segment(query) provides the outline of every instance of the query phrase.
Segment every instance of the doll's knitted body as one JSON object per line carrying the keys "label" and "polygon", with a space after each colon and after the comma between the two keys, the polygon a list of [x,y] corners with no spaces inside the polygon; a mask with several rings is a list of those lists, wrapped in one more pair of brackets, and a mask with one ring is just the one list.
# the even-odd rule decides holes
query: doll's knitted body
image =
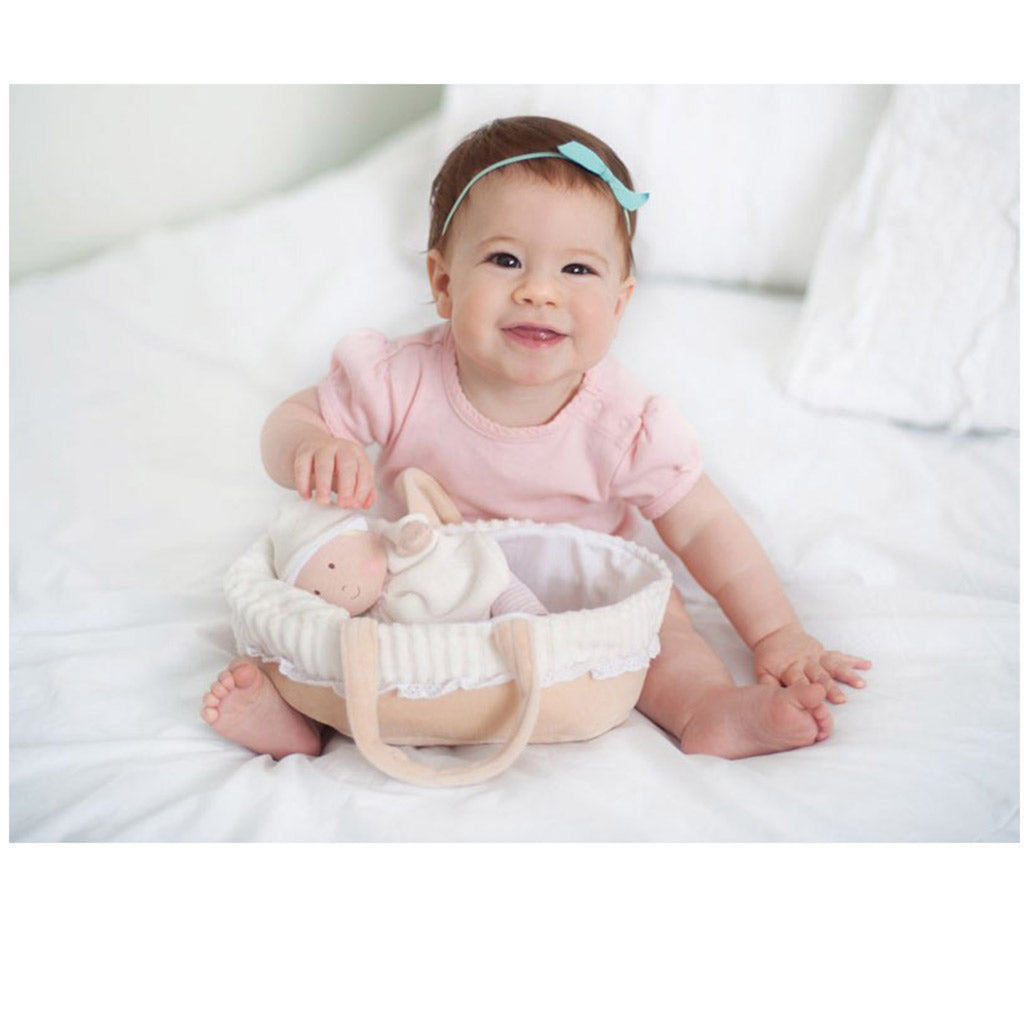
{"label": "doll's knitted body", "polygon": [[[369,614],[383,622],[445,622],[482,620],[490,617],[492,607],[511,582],[511,574],[504,553],[494,540],[478,533],[444,534],[428,525],[424,516],[412,514],[394,523],[378,520],[377,529],[386,546],[388,575],[383,592]],[[423,540],[414,552],[403,540],[418,523],[425,528],[417,533]]]}

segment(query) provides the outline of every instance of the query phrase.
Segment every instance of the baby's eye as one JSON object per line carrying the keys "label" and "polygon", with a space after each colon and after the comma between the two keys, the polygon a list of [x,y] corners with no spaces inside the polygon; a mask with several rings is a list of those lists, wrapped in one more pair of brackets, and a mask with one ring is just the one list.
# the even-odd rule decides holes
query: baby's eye
{"label": "baby's eye", "polygon": [[519,267],[520,263],[517,257],[509,253],[502,252],[492,254],[487,258],[488,262],[493,263],[498,266],[511,269],[515,269]]}
{"label": "baby's eye", "polygon": [[597,272],[591,267],[581,263],[571,263],[563,268],[563,272],[573,275],[583,275],[594,274]]}

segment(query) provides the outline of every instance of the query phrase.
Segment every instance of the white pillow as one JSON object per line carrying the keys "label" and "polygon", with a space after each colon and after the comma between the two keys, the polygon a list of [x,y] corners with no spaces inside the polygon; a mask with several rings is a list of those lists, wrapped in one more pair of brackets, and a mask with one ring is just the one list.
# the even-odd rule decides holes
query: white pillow
{"label": "white pillow", "polygon": [[[438,131],[433,173],[453,146],[468,132],[497,116],[538,113],[578,124],[605,140],[629,166],[636,188],[652,192],[651,201],[641,210],[635,251],[641,275],[747,283],[803,290],[806,286],[824,224],[835,203],[855,178],[891,90],[884,86],[844,86],[458,85],[447,86]],[[415,251],[425,245],[427,214],[417,214]]]}
{"label": "white pillow", "polygon": [[787,393],[819,408],[886,417],[919,426],[974,430],[1019,429],[1019,103],[1017,86],[956,86],[898,86],[872,145],[859,181],[834,212],[823,241],[785,375]]}

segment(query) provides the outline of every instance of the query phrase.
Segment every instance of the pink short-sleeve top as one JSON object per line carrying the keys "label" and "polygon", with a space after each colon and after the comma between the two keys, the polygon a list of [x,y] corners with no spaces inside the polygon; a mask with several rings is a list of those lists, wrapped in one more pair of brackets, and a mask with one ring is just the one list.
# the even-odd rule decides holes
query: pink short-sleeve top
{"label": "pink short-sleeve top", "polygon": [[647,519],[658,519],[688,493],[703,471],[696,433],[668,400],[648,393],[633,376],[609,356],[587,373],[574,396],[551,421],[538,426],[512,428],[489,421],[473,407],[461,389],[448,323],[393,341],[374,331],[354,331],[337,343],[328,373],[317,388],[321,414],[333,436],[349,438],[365,446],[379,445],[375,478],[381,513],[389,518],[402,514],[394,495],[394,479],[405,467],[419,467],[439,481],[466,519],[528,519],[540,522],[563,522],[627,537],[635,531],[634,508]]}

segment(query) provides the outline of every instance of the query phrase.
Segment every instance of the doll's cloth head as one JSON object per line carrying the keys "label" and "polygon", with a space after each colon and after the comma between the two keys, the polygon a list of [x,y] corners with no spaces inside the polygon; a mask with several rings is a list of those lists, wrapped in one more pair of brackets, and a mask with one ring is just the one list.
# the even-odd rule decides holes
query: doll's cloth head
{"label": "doll's cloth head", "polygon": [[293,585],[302,569],[317,550],[335,537],[347,532],[368,532],[371,526],[365,516],[330,505],[326,506],[307,501],[286,504],[271,525],[269,532],[273,548],[273,564],[277,578]]}
{"label": "doll's cloth head", "polygon": [[[278,578],[291,585],[319,571],[317,555],[347,533],[372,534],[381,546],[379,572],[370,573],[376,582],[365,591],[375,602],[370,613],[383,621],[401,623],[475,621],[489,618],[492,604],[509,585],[511,575],[505,555],[495,540],[472,530],[450,535],[435,529],[424,546],[414,553],[401,554],[398,547],[403,525],[415,521],[427,523],[425,516],[413,513],[394,523],[307,501],[286,504],[270,527],[274,569]],[[329,580],[326,574],[323,583],[323,597],[357,615],[370,607],[365,601],[352,605],[341,583],[354,582],[361,585],[365,580]],[[386,563],[387,581],[383,579]]]}

